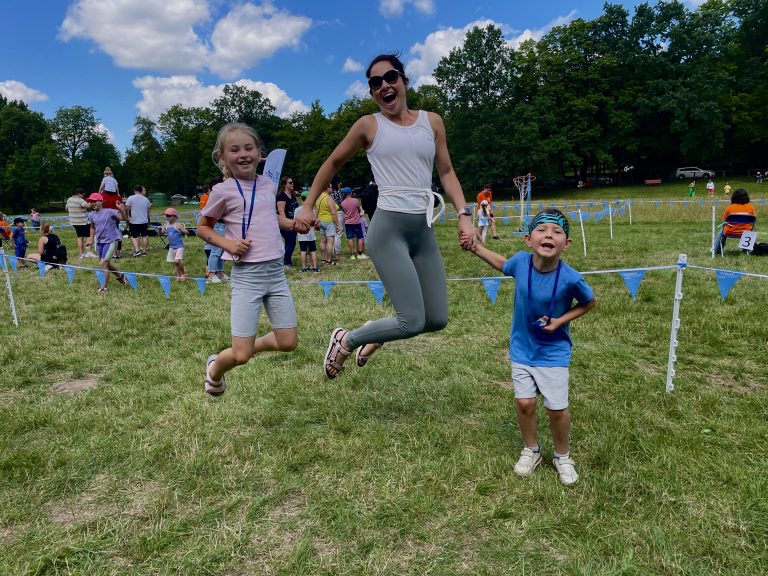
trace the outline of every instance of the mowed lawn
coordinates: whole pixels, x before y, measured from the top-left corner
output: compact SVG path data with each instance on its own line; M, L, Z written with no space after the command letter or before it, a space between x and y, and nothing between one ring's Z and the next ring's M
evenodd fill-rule
M710 256L712 205L668 203L685 199L686 182L665 187L600 189L534 199L534 205L580 201L584 211L599 211L602 199L635 198L630 226L627 212L615 218L611 240L608 219L586 222L587 256L578 222L572 222L574 241L564 260L582 272L674 265L682 252L691 266L684 271L674 393L664 392L677 270L647 270L634 301L618 273L586 275L598 298L598 307L572 325L574 356L571 368L572 452L582 479L574 488L560 486L550 462L552 450L544 410L540 410L541 442L546 461L530 479L519 479L512 470L522 444L515 419L507 353L514 282L505 280L493 305L479 280L449 282L450 323L444 331L386 345L363 370L351 363L335 381L323 377L322 362L330 331L393 313L387 301L378 305L367 285L341 282L377 280L372 263L348 260L311 276L289 271L299 319L300 344L293 354L264 354L230 373L228 393L216 400L203 394L203 366L207 355L229 345L228 285L209 285L202 296L194 282L172 282L169 299L155 278L139 277L138 291L112 283L107 294L97 294L95 274L77 269L71 286L62 270L40 277L36 268L10 273L20 325L13 327L3 279L0 310L0 574L433 575L568 574L759 574L768 572L768 278L742 277L722 302L716 274L697 265L768 275L768 259L741 254L730 240L724 258ZM454 222L436 226L449 278L498 277L497 273L458 246ZM172 275L158 242L146 258L117 260L121 270ZM503 238L487 246L509 256L524 246L512 223L498 226ZM765 192L748 185L758 207L758 240L768 241L768 186ZM202 276L202 243L189 238L186 264L192 276ZM319 280L338 281L326 301ZM72 256L75 240L68 229L61 234ZM497 215L515 217L500 200ZM74 258L70 264L94 267L94 261ZM718 218L726 204L719 192Z

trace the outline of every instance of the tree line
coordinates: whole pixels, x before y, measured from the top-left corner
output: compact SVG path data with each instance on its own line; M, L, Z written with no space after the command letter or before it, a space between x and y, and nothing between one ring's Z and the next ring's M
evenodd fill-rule
M537 41L529 40L513 48L496 25L470 30L463 44L441 59L434 73L437 83L408 90L409 106L439 112L445 119L449 146L458 176L469 191L484 181L507 182L513 176L533 172L540 182L557 182L567 174L582 179L608 173L631 181L648 177L668 177L677 165L698 164L734 172L768 167L768 3L764 0L709 0L694 11L677 0L638 5L633 14L619 4L604 3L602 14L593 20L578 19L553 29ZM266 96L238 85L226 85L221 96L203 108L174 105L155 120L137 116L132 144L123 157L100 129L95 109L78 106L59 109L50 121L21 102L0 98L0 206L13 213L68 196L77 185L96 191L104 167L110 165L126 190L140 182L151 192L192 196L199 185L219 176L209 157L220 125L237 120L252 125L262 137L267 151L277 147L289 150L283 170L303 185L310 184L316 170L359 117L378 110L371 98L350 98L328 115L317 100L306 111L281 119ZM351 186L364 185L371 177L363 152L346 164L340 178Z

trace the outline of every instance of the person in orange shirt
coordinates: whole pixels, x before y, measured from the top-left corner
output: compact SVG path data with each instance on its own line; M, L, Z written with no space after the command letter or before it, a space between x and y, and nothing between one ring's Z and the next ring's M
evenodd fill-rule
M731 199L731 203L724 212L722 218L724 223L715 241L714 248L715 251L722 251L727 237L737 237L746 231L751 231L753 228L753 224L747 223L725 223L726 218L730 215L735 214L747 214L756 216L756 211L749 198L748 193L745 188L738 188L733 193Z
M477 206L479 207L483 201L487 201L490 210L489 213L489 220L493 239L497 240L500 239L497 233L493 211L492 196L491 184L485 184L482 191L477 194Z
M202 211L205 207L208 201L210 193L211 187L208 185L204 185L199 201L199 210Z

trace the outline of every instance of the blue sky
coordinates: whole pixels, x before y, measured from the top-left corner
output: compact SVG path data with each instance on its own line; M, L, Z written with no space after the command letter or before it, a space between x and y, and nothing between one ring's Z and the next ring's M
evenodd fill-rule
M510 42L540 37L553 26L578 18L591 19L602 13L603 0L474 0L276 0L259 2L216 0L42 0L31 3L15 0L5 3L0 24L0 95L25 102L50 119L59 107L91 106L110 138L122 153L130 147L135 116L154 118L172 105L205 106L221 94L224 84L239 83L260 91L272 101L281 117L305 109L317 99L328 114L351 95L365 95L364 68L372 57L382 52L400 51L413 86L433 82L432 73L439 59L461 43L470 27L492 23L501 27ZM623 0L631 13L638 0ZM689 7L701 1L690 0Z

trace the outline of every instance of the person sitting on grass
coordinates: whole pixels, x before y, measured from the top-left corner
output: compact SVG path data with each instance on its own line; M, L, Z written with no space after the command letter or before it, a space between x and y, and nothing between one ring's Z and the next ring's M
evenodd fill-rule
M99 265L106 272L103 285L98 288L97 293L103 293L107 291L110 271L114 274L118 282L123 285L127 284L125 277L112 265L111 260L117 249L118 241L122 238L118 226L118 222L128 220L129 216L122 201L116 204L117 209L109 208L103 208L103 195L98 193L92 193L87 200L91 204L92 210L88 215L88 219L91 224L93 237L97 245L97 253L100 260Z
M176 272L176 280L183 281L189 279L183 265L183 258L185 249L185 245L182 236L189 233L184 224L178 221L178 212L173 208L168 208L164 211L164 215L167 221L167 226L160 226L160 233L166 235L169 244L168 249L167 262L174 264Z
M534 217L524 238L530 252L520 251L509 259L488 249L480 243L475 243L472 251L488 264L507 275L515 278L514 312L510 340L510 352L516 411L524 446L521 455L514 468L515 473L524 477L530 476L541 462L541 452L537 437L536 403L538 393L544 397L544 405L548 414L554 447L553 464L563 485L574 485L579 479L569 448L571 421L568 405L569 371L572 344L569 332L569 323L592 309L596 303L593 291L578 272L560 260L560 256L571 244L568 220L558 209L547 209Z

